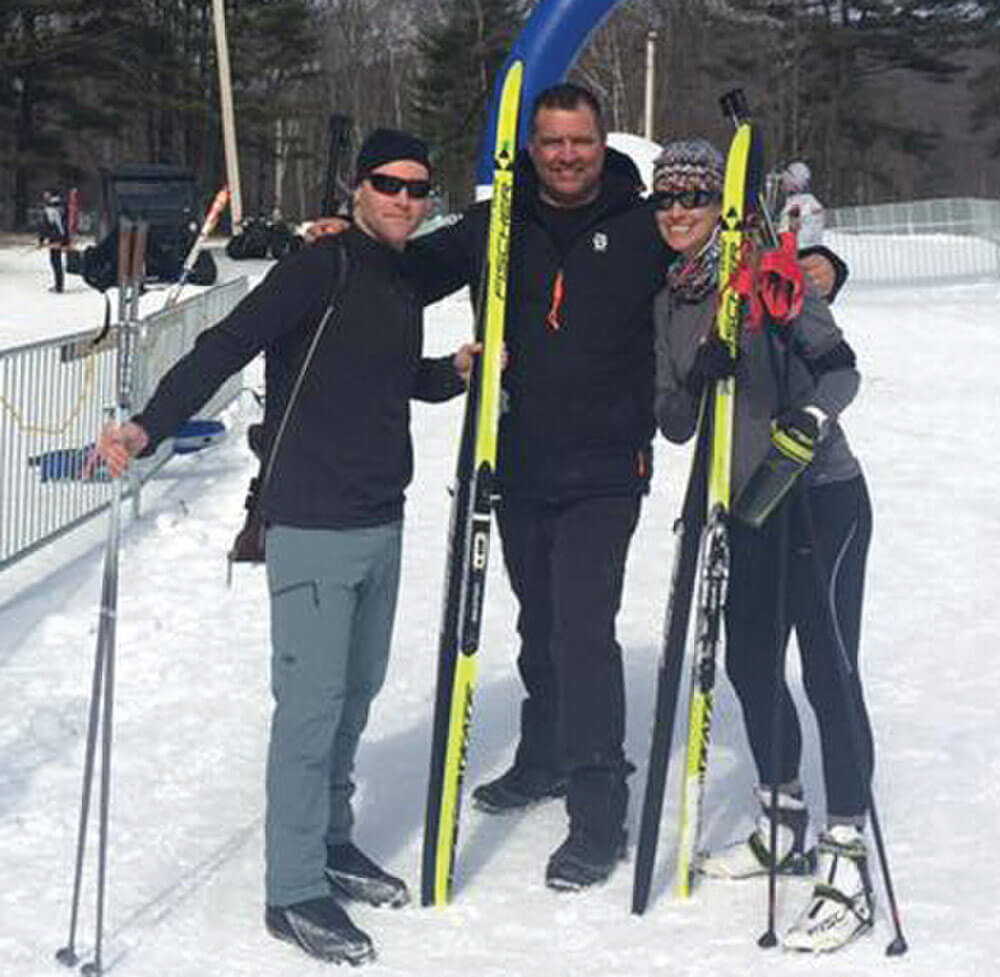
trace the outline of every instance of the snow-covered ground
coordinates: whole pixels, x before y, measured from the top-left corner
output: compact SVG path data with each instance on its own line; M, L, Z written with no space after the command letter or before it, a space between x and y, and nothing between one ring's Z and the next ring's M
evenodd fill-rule
M505 819L463 810L454 903L444 910L352 911L379 944L372 976L494 977L542 973L580 977L791 974L973 977L994 972L1000 941L992 910L1000 873L996 823L1000 804L1000 660L995 653L1000 627L996 580L1000 578L1000 460L988 447L999 422L1000 283L943 289L847 291L835 309L859 355L865 383L845 422L869 477L876 517L865 617L863 671L878 741L876 790L910 953L890 962L883 953L892 931L883 907L875 934L833 957L813 960L756 948L765 917L765 883L703 883L685 905L671 894L677 771L670 781L652 906L642 919L628 914L632 865L624 863L605 887L579 895L557 895L543 886L544 861L564 835L565 819L558 803ZM255 466L241 433L259 411L247 397L228 413L233 435L215 450L173 461L159 477L143 519L127 526L122 543L107 960L122 977L300 977L329 970L266 936L262 924L262 814L264 760L269 716L267 603L262 571L240 567L227 590L223 557L241 520L244 491ZM0 964L19 977L63 973L52 954L65 942L103 552L100 520L0 575ZM409 493L402 591L389 679L374 709L359 759L358 842L417 888L448 498L461 403L413 407L418 472ZM656 477L631 554L619 629L628 667L628 753L637 762L629 827L634 830L644 780L654 682L672 539L688 452L657 442ZM466 784L474 784L503 770L515 742L519 689L513 666L515 607L494 552ZM44 255L33 255L33 271L11 273L15 256L0 249L0 346L89 326L99 317L93 293L46 294ZM717 699L704 842L715 846L749 830L753 776L734 700L722 678ZM454 297L427 315L427 349L443 353L468 334L467 303ZM807 723L805 784L813 806L823 805L815 734ZM808 890L800 880L779 888L779 923L786 926ZM90 872L80 944L92 939Z

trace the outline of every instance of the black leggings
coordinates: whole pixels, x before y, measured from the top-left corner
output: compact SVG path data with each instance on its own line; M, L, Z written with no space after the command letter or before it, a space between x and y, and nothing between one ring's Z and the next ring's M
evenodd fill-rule
M818 721L829 817L858 818L866 813L864 783L872 777L874 744L856 669L858 654L866 556L872 529L871 507L864 479L858 478L793 492L785 504L789 507L788 582L784 632L779 643L776 628L781 510L776 511L762 528L756 531L734 520L731 529L731 567L726 614L726 670L740 701L760 784L771 781L771 746L775 650L786 646L792 625L796 630L806 694ZM779 785L798 780L802 744L801 727L786 681L781 688L782 729ZM861 718L862 755L860 776L854 751L842 683L835 657L841 654L841 645L851 665L853 691ZM825 592L819 591L802 500L809 504L816 533ZM841 641L830 626L832 607Z
M59 248L49 248L50 264L53 270L54 282L54 287L56 291L61 292L64 288L64 275L62 257L62 250Z

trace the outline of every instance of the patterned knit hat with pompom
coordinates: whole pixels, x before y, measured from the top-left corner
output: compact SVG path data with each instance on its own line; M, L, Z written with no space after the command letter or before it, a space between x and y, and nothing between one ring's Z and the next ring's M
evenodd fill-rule
M653 180L654 190L669 190L702 189L719 193L723 190L725 161L722 153L708 141L697 138L668 143L654 161Z

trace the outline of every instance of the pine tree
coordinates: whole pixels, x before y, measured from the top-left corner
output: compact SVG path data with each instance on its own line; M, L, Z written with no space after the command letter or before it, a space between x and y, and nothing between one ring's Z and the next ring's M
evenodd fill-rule
M975 100L970 119L971 127L975 132L985 131L991 134L989 153L991 158L1000 157L1000 59L996 56L1000 47L1000 6L993 4L989 7L979 6L976 27L977 46L986 54L986 64L976 72L970 83Z
M410 96L418 131L431 143L436 182L445 192L450 209L457 209L471 199L476 154L495 77L522 25L526 5L518 0L447 0L439 18L430 19L421 26L415 43L419 65Z
M897 110L898 87L915 77L946 85L964 70L953 56L962 44L966 6L949 0L851 0L834 6L823 0L753 0L740 6L739 16L754 14L762 20L756 30L730 34L724 46L725 56L715 62L728 70L727 84L747 77L754 78L754 103L762 118L769 120L768 142L776 159L808 158L814 168L814 187L827 204L863 203L893 195L913 179L906 176L921 168L940 140L933 120L922 117L909 118Z
M82 174L76 142L80 136L112 132L120 118L92 98L92 79L110 64L102 46L89 43L95 18L93 5L80 0L27 0L6 5L0 16L0 173L9 173L9 184L0 186L4 198L7 224L25 228L30 205L44 184L76 181Z

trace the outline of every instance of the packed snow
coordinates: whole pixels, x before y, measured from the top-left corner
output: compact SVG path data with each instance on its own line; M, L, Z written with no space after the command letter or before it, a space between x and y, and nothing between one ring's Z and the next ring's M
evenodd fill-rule
M653 183L654 161L663 149L659 143L634 134L621 132L608 133L607 140L609 145L628 156L636 163L646 189L652 189Z
M541 973L570 977L781 975L972 977L994 972L1000 941L992 910L1000 872L996 824L1000 801L1000 662L995 647L1000 628L996 581L1000 576L1000 459L989 447L999 423L1000 281L973 285L869 290L849 287L834 309L858 354L864 385L844 421L869 478L875 511L863 639L863 674L877 738L876 794L910 953L888 961L883 952L893 933L882 888L876 932L832 957L808 959L755 945L765 923L766 881L700 884L685 904L674 899L672 875L681 737L677 736L651 906L643 918L630 916L631 862L622 863L607 885L579 895L556 895L542 882L546 858L565 836L565 814L558 802L505 818L463 807L453 903L445 909L351 910L379 947L371 977L503 977ZM171 462L156 478L140 520L127 522L121 548L109 891L105 962L120 977L303 977L329 968L268 937L262 925L262 805L270 703L267 595L261 569L240 567L227 589L224 556L241 521L246 482L257 469L243 434L260 410L246 394L225 415L231 434L219 447ZM104 543L103 517L0 574L0 957L4 974L32 977L65 973L53 955L66 941ZM375 705L359 756L356 841L417 890L447 515L461 401L444 405L413 405L416 475L408 494L404 567L390 675ZM652 700L672 546L671 542L689 451L658 440L654 483L631 552L618 631L628 669L628 753L636 763L629 820L633 839L645 776ZM494 548L465 789L504 770L515 744L520 691L515 670L515 608ZM77 279L70 295L48 294L46 254L0 248L0 347L96 325L104 309ZM702 843L713 847L749 832L754 778L734 698L720 672ZM444 353L469 334L467 300L455 296L428 310L426 350ZM93 933L95 823L91 827L79 946L85 958ZM807 718L804 774L809 802L818 813L823 803L815 731ZM779 927L787 927L809 891L805 881L779 883ZM801 715L808 716L792 654Z

